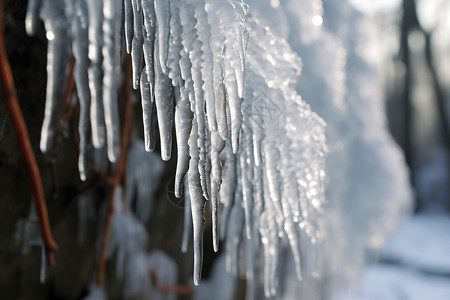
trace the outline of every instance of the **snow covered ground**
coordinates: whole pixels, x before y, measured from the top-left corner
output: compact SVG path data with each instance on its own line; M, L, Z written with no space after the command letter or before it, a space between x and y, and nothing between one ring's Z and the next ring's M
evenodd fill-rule
M359 290L352 295L347 295L338 299L343 300L423 300L427 299L438 300L446 300L450 298L450 216L441 214L423 214L415 216L405 223L387 244L381 253L380 263L370 265L364 273Z

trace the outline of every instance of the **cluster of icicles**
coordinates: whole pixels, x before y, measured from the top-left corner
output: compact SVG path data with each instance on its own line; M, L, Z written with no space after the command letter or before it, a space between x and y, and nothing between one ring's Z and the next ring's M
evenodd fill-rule
M285 49L278 51L275 37L253 20L250 25L253 37L248 35L246 24L248 6L240 0L29 0L26 22L27 33L32 34L36 31L38 16L44 21L48 42L48 70L46 106L40 146L44 153L51 148L60 112L66 74L73 52L76 62L74 74L80 106L79 126L80 144L79 168L81 180L86 180L89 144L100 149L106 144L108 158L113 163L118 159L120 148L120 127L118 107L118 89L121 79L122 60L125 52L131 53L133 87L141 92L145 146L147 151L154 150L156 138L156 123L159 127L162 160L170 160L174 124L178 157L174 188L176 197L182 197L184 184L192 216L194 248L194 284L200 283L206 203L211 202L214 251L218 250L220 236L225 237L230 271L237 271L243 231L247 239L247 280L256 277L253 272L260 248L264 253L264 283L266 296L275 295L279 253L282 245L289 244L296 262L298 278L302 276L300 257L309 251L300 251L300 241L314 245L319 238L318 229L313 223L323 201L324 155L326 151L323 121L313 113L295 92L293 85L287 78L295 78L300 72L297 56ZM275 122L260 111L260 98L272 105L280 112ZM223 203L222 228L219 235L219 208ZM248 63L245 56L248 42Z

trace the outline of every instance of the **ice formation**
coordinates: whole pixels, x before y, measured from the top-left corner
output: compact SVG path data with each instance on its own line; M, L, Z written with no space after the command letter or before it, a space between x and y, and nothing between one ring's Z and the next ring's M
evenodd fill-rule
M367 51L377 46L377 35L368 36L362 28L377 28L370 16L356 11L363 8L353 6L357 1L292 1L282 1L277 7L258 1L249 1L253 14L259 18L262 24L286 39L291 47L299 54L303 62L303 72L296 84L296 90L327 123L326 131L329 153L326 162L326 198L329 203L325 210L324 235L319 260L320 278L303 278L302 285L292 279L295 273L292 258L285 259L281 264L285 271L281 298L288 299L300 295L308 299L332 298L338 289L344 289L357 280L364 262L367 249L379 247L383 242L384 237L393 229L407 210L411 196L408 184L408 177L402 156L389 135L384 121L382 86L378 67L379 57L373 58L372 53L388 55L393 53ZM378 8L385 13L386 7L377 4ZM358 1L365 7L371 1ZM263 16L278 15L276 19ZM383 32L383 41L388 33ZM314 22L320 18L323 22ZM393 3L386 3L389 8Z
M124 33L126 52L131 53L133 72L133 88L141 90L144 127L145 149L149 151L155 147L155 122L159 126L162 160L171 159L172 129L174 123L178 152L175 182L175 195L182 197L183 183L186 175L192 215L194 247L194 281L197 285L200 279L206 202L211 201L214 251L219 247L219 205L221 197L230 212L224 219L224 223L234 223L239 209L244 211L242 223L252 254L256 257L260 242L249 238L260 236L265 250L267 295L275 294L276 288L273 284L277 267L277 243L286 238L291 245L300 279L300 240L303 233L315 240L314 218L323 201L323 166L325 147L323 131L324 124L294 92L292 83L285 80L301 70L295 55L273 48L263 29L252 23L254 33L260 36L265 44L253 41L247 66L245 56L248 34L245 22L248 8L246 4L238 0L223 1L183 0L119 1L45 1L41 2L40 15L45 23L49 44L47 108L41 138L41 149L45 152L50 149L60 110L64 76L55 76L55 70L60 74L68 64L71 49L67 41L72 40L72 50L76 59L75 77L80 103L80 148L79 167L81 180L85 180L87 171L87 146L91 127L93 147L102 147L105 139L109 161L115 162L119 155L120 142L117 91L121 81L122 41L122 29ZM267 119L258 103L260 96L271 97L267 101L277 109L277 122ZM27 28L30 34L35 31L38 6L30 1ZM238 226L235 231L227 230L227 240L232 242L241 237L242 228ZM219 195L222 181L229 186L226 190L232 193ZM262 66L257 60L266 51L270 53ZM120 239L121 235L112 235L111 248ZM282 76L270 78L282 69L287 67ZM141 176L132 163L132 176ZM224 162L229 165L226 176L222 169ZM145 219L148 215L144 210L139 210ZM238 255L231 250L229 256ZM266 68L274 68L269 74Z
M247 263L245 269L248 292L252 294L251 288L259 289L258 276L255 263L262 247L264 255L264 285L266 297L274 296L278 291L277 283L280 254L284 244L288 244L295 261L297 278L301 279L303 275L310 276L318 272L314 256L315 248L322 241L318 222L324 199L324 160L327 148L325 144L324 123L310 108L295 91L296 80L301 70L301 62L286 42L279 39L256 19L251 17L246 23L250 36L247 51L247 79L243 105L243 127L240 138L241 146L234 161L231 150L225 152L232 156L225 160L232 164L226 172L235 172L234 195L224 196L229 202L225 204L225 210L229 210L229 218L223 217L226 229L227 257L227 268L237 275L243 260ZM243 242L246 248L244 260L239 259L240 246ZM245 224L245 238L241 237L240 224ZM231 184L227 178L226 184ZM224 193L229 187L225 186Z
M117 273L141 279L128 281L127 294L134 295L138 289L134 284L145 277L144 269L146 234L142 224L150 216L151 204L145 201L154 191L149 190L142 180L162 171L142 153L142 149L152 151L156 146L158 126L161 158L171 159L173 142L178 149L174 188L176 198L184 196L186 205L182 249L186 252L191 226L193 230L194 258L194 284L200 283L206 206L209 200L211 209L213 248L217 252L220 238L224 239L226 269L234 275L245 273L248 298L271 297L284 290L289 283L279 280L280 270L292 268L297 281L303 279L302 287L317 284L320 273L327 284L334 284L339 269L352 258L361 259L365 247L378 241L393 225L409 196L402 162L384 127L379 89L359 90L358 86L371 87L378 75L375 67L360 52L359 46L367 38L358 31L353 37L348 28L356 29L362 18L352 7L357 1L333 3L319 0L247 1L252 9L241 0L64 0L29 1L26 25L28 34L35 33L38 14L44 22L49 42L46 110L41 138L41 151L50 150L57 125L67 69L72 51L76 61L74 74L80 106L79 130L80 142L79 170L82 181L89 175L90 145L99 150L105 146L108 159L113 164L120 155L120 127L118 90L122 79L122 62L126 52L132 55L132 87L140 91L143 116L144 144L135 143L129 152L126 203L135 194L137 201L136 217L130 208L121 214L118 195L108 255L117 252ZM345 242L357 236L348 254L340 238L343 233ZM331 205L324 210L326 194ZM374 167L374 172L364 172L364 167ZM334 22L344 19L348 21L340 26ZM286 252L293 263L287 266ZM326 160L328 137L330 156ZM390 200L393 204L388 210L384 208ZM324 7L334 12L328 16ZM176 140L172 141L174 127Z

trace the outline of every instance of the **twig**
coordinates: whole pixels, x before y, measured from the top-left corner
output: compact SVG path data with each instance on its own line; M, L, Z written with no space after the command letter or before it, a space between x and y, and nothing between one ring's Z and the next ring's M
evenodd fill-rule
M4 13L3 0L0 0L0 79L2 87L4 99L16 134L20 150L23 157L31 185L35 203L39 218L42 236L46 253L47 261L50 266L54 266L55 262L53 254L59 248L53 238L50 227L42 182L41 178L29 137L25 122L18 102L12 74L6 52L4 41L3 29Z
M108 200L108 210L104 233L101 242L101 249L97 281L97 286L102 287L104 282L106 261L106 250L111 231L111 226L114 213L114 200L116 189L120 182L125 168L126 163L127 149L132 127L133 106L130 95L129 93L125 100L124 123L121 136L121 149L120 154L115 171L112 176L111 179L106 182L110 185L111 191ZM127 69L125 77L125 90L131 89L131 58L127 65Z
M71 66L69 72L68 78L67 79L66 88L64 93L62 110L61 114L60 119L66 122L68 122L71 117L72 117L75 105L68 106L70 105L70 98L71 96L75 86L74 81L74 71L76 62L74 56L72 56Z
M178 285L172 286L161 283L158 281L156 272L154 269L150 269L149 268L148 273L151 279L153 287L157 290L162 293L174 293L179 295L192 296L195 294L195 290L192 287L188 286Z

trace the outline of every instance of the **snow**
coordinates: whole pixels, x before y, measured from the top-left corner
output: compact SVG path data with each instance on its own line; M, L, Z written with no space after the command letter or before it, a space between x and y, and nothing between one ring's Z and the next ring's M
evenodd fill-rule
M446 214L431 213L416 215L403 224L398 231L389 240L381 252L381 263L369 265L361 278L360 287L352 293L347 293L335 298L339 300L358 300L381 299L392 300L403 299L420 300L424 299L443 300L450 298L450 260L448 254L450 250L450 239L448 233L450 229L450 218Z
M340 300L376 300L380 299L387 300L398 300L402 299L417 300L429 299L438 300L443 300L450 299L450 279L443 277L438 277L427 275L405 267L401 267L380 265L374 265L367 268L362 280L362 284L361 291L351 296L336 297Z
M450 257L448 254L450 250L450 237L448 233L450 230L450 218L444 214L419 214L407 221L392 238L387 243L380 254L382 258L426 272L442 274L450 274Z

